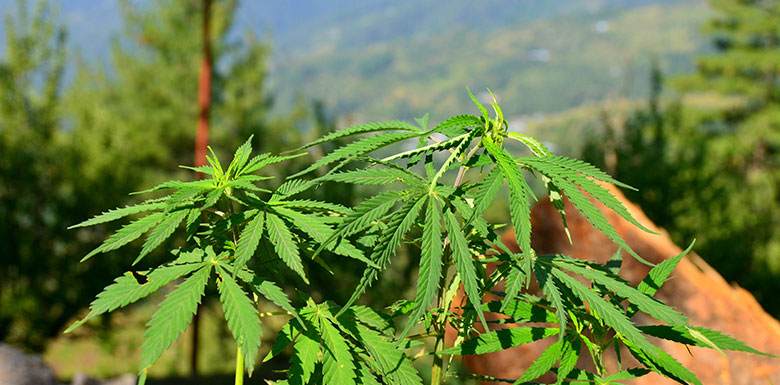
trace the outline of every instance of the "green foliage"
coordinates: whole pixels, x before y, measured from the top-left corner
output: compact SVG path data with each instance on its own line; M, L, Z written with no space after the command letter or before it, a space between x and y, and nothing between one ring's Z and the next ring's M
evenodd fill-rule
M433 339L433 349L424 346L422 352L434 356L431 383L440 385L450 373L447 356L489 353L552 337L557 338L515 383L528 383L551 371L558 373L558 384L567 378L612 384L654 371L684 384L700 382L676 360L649 343L651 335L682 343L721 350L757 351L721 333L689 325L686 317L652 297L681 259L682 255L655 266L637 289L618 277L613 265L620 262L620 253L605 266L560 255L537 255L531 247L530 199L533 195L522 169L545 176L548 187L568 196L596 228L633 254L590 199L600 202L633 223L637 223L615 197L591 179L613 180L588 164L552 155L534 139L508 134L500 107L493 102L494 118L475 100L483 116L457 116L429 130L424 117L418 127L396 122L362 125L326 136L342 139L357 135L353 142L342 144L291 179L335 162L337 167L310 181L287 181L275 192L256 184L269 179L252 174L275 162L296 158L260 155L250 160L252 138L239 147L229 165L224 168L212 151L206 166L194 170L208 176L196 182L166 182L146 191L166 194L140 207L109 211L74 227L116 220L142 209L149 213L120 229L86 257L115 250L148 232L136 261L164 243L187 218L188 245L171 251L178 258L147 273L127 273L99 295L86 319L132 303L180 277L185 278L167 297L149 322L142 350L142 375L186 328L214 275L228 327L237 343L238 383L245 370L252 374L262 336L261 319L269 314L290 316L265 361L292 347L288 384L422 384L407 350L420 348L422 339ZM329 268L330 258L357 259L365 264L362 280L345 307L326 300L319 304L304 294L291 298L276 284L283 276L295 281L299 293L308 286L308 270ZM419 259L414 301L401 300L387 314L354 303L387 272L387 267L404 242L416 247L413 256ZM399 187L380 191L351 208L295 197L310 188L333 183L362 184ZM513 254L499 241L499 226L488 223L482 215L504 183L510 191L510 213L523 252ZM624 345L643 366L609 375L603 363L607 347ZM507 315L512 323L552 322L554 327L521 326L490 331L485 311ZM411 139L417 142L417 149L383 157L375 156L383 147ZM584 345L595 365L595 373L573 370ZM525 146L532 156L516 157L504 147L505 140L515 140ZM639 328L629 320L639 310L661 324ZM257 309L261 296L283 310L260 316ZM457 330L456 346L444 347L444 334L448 324ZM543 293L537 295L522 293L535 275ZM502 300L483 304L482 298L490 292L504 296ZM461 284L467 297L461 304L454 301ZM500 261L498 269L486 269L488 261ZM506 294L494 291L501 283L507 287ZM481 321L485 332L473 327ZM442 141L435 137L453 135Z
M586 160L606 167L615 177L631 184L644 186L642 191L627 193L628 198L638 203L655 223L669 231L673 240L679 243L696 236L699 254L729 280L734 280L752 292L763 306L773 315L780 315L780 307L773 296L780 288L780 169L780 129L780 93L777 86L777 53L780 37L775 27L780 21L778 4L772 2L725 0L711 2L715 12L705 29L712 38L714 52L697 58L695 73L670 80L675 90L684 95L681 102L661 103L662 75L657 67L652 79L649 105L630 112L623 126L604 123L606 140L593 138L585 151ZM613 143L604 150L602 142Z

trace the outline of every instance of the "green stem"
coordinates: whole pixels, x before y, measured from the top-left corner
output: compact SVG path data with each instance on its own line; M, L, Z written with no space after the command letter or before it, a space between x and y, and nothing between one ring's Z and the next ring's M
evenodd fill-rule
M434 329L437 333L434 345L433 365L431 371L431 385L440 385L444 376L443 375L446 370L443 355L434 353L443 350L446 327L446 315L449 309L443 308L442 312L435 322ZM446 271L438 290L438 306L441 307L446 304L446 287L445 283L447 275L448 275Z
M243 385L244 379L244 357L241 351L241 347L237 347L236 360L235 380L234 385Z

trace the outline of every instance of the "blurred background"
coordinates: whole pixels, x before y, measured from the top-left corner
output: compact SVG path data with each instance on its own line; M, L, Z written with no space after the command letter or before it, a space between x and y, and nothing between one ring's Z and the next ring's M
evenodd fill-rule
M193 163L198 107L198 82L203 53L203 22L208 18L210 50L209 144L223 157L254 133L255 150L277 152L291 149L339 126L382 119L413 119L430 112L432 123L456 114L475 112L465 87L487 101L489 88L497 97L513 129L542 139L558 154L584 158L640 190L625 193L680 245L697 238L696 251L729 281L749 289L772 316L780 316L780 130L780 3L768 0L522 0L514 1L352 0L273 2L226 0L74 0L24 1L0 0L4 26L0 37L0 340L29 353L40 353L63 382L82 372L101 379L137 371L143 327L162 295L91 323L66 336L61 332L84 312L94 295L127 269L134 256L132 246L78 264L79 259L117 228L108 225L68 232L67 227L108 209L140 200L127 194L171 178L193 178L176 165ZM218 306L206 301L201 318L150 372L156 379L184 378L194 373L212 379L231 372L233 347ZM340 288L330 289L328 273L311 270L314 297L343 301L351 292L360 265L347 263L337 268L348 277ZM366 302L387 305L380 293L407 289L415 266L401 259ZM331 185L315 192L316 198L348 203L359 200L366 191ZM308 163L309 157L273 170L279 181ZM268 323L268 336L284 322ZM150 265L167 257L158 255L146 260Z

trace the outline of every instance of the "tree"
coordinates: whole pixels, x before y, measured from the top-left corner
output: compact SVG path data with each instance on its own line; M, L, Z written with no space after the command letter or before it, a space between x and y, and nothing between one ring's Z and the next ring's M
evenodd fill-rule
M628 196L642 206L654 221L668 230L676 242L696 238L698 252L729 280L735 280L753 292L764 307L776 316L780 313L780 304L773 298L780 288L780 152L780 29L780 3L767 1L718 0L711 3L717 14L705 28L712 36L716 52L696 59L696 72L673 80L676 89L685 94L684 103L672 102L664 110L656 100L649 108L637 111L627 121L616 149L618 159L614 176L630 184L644 186L646 191ZM588 159L595 162L600 155L594 153Z

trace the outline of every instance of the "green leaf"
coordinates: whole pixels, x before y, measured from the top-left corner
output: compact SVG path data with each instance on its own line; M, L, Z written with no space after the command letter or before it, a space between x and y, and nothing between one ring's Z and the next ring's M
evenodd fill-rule
M275 250L278 255L287 266L295 272L308 284L308 280L305 275L298 248L292 236L292 234L281 218L272 213L266 213L266 227L269 239L273 245Z
M105 241L98 247L82 258L82 262L99 253L103 253L117 249L138 238L160 222L166 213L161 212L157 212L139 219L124 226Z
M419 130L418 128L408 123L401 121L390 121L386 122L381 122L369 123L357 125L330 133L298 149L299 150L303 149L338 139L365 133L381 131L392 131L397 130L414 132Z
M190 210L179 210L168 214L153 230L152 230L144 243L141 251L138 257L134 260L133 265L137 264L143 257L147 255L161 244L172 235L175 230L188 214Z
M253 138L253 135L250 136L242 145L237 148L235 152L232 160L228 167L227 172L230 176L231 174L238 175L242 169L247 163L251 154L252 150L251 142Z
M641 363L653 370L684 385L691 383L698 385L703 385L696 376L687 369L678 361L669 354L654 346L648 351L643 349L641 350L630 341L622 339L624 343L634 357Z
M144 334L144 341L141 347L141 368L145 369L153 365L156 361L184 331L195 313L202 297L211 272L211 264L207 264L184 281L173 291L169 294L147 324L148 327Z
M336 328L331 324L330 320L325 317L319 316L319 331L326 348L323 355L323 383L328 384L354 384L356 375L355 370L355 366L352 360L352 354L347 343Z
M136 205L123 207L123 208L112 209L106 212L100 214L78 224L68 227L68 229L91 226L98 224L109 222L134 214L148 211L157 210L166 207L164 203L157 202L155 203L144 203Z
M605 300L594 292L572 277L561 271L553 268L551 274L558 280L564 284L577 296L582 300L587 302L591 310L592 314L596 314L609 326L629 341L633 343L641 350L647 352L654 352L655 348L623 313Z
M264 154L257 156L251 160L241 172L240 175L249 174L257 171L267 166L274 164L283 162L292 159L307 155L306 153L301 153L297 154L284 156L269 156L269 154Z
M606 219L601 211L583 194L588 194L601 202L614 211L618 207L622 208L623 213L615 211L620 215L632 222L637 222L627 212L620 202L605 189L584 177L571 173L566 176L577 180L578 185L565 178L553 173L548 173L544 170L536 169L550 177L555 185L562 190L573 204L594 227L607 237L629 253L640 262L652 266L653 264L640 257L635 251L633 251L610 223ZM539 164L535 164L534 167L539 166Z
M458 115L449 118L442 122L433 129L433 132L436 132L452 137L467 133L467 128L472 127L477 127L483 124L482 120L478 117L471 115Z
M275 205L309 210L328 211L334 212L340 214L347 214L351 213L351 210L341 205L325 202L302 199L295 200L275 201L268 202Z
M447 210L444 216L445 228L450 241L450 246L458 274L459 274L469 301L477 312L482 323L486 330L488 329L487 323L482 311L480 289L474 264L465 236L455 216L451 211Z
M309 331L298 329L299 334L295 341L293 348L293 355L290 360L289 380L291 385L309 385L315 370L316 365L319 361L320 349L320 342L318 336L313 332L314 328L312 324L308 326Z
M289 299L282 289L272 281L262 279L247 269L242 269L237 271L238 278L248 284L251 290L257 293L289 313L303 325L304 324L297 311L292 305Z
M563 302L561 291L553 277L553 270L549 265L543 264L539 264L534 272L541 288L546 297L553 305L556 310L556 316L561 333L561 340L565 332L567 317L567 312Z
M277 207L273 210L278 214L288 218L293 225L311 237L316 242L321 245L324 245L326 249L340 255L347 256L358 260L372 267L377 267L374 262L366 258L362 252L349 242L345 240L336 243L328 241L335 232L332 228L325 223L324 220L313 215L306 215L296 211L287 209L281 207Z
M558 322L554 314L543 307L521 300L513 300L508 302L496 301L489 302L482 305L483 312L485 311L502 314L511 318L507 322L514 323L543 322Z
M469 339L457 346L435 353L438 354L463 355L470 355L490 353L518 346L549 337L559 333L559 328L517 327L514 328L500 329L480 334L475 338Z
M530 211L530 207L529 198L534 196L524 177L510 155L505 149L498 147L488 136L483 136L482 142L486 149L495 159L501 169L502 173L508 184L510 192L510 215L520 249L523 254L523 268L527 278L526 285L530 284L530 275L532 272L532 260L535 253L532 248L530 236L531 232Z
M405 355L402 350L397 348L390 340L379 333L362 325L358 325L355 329L357 337L370 354L366 361L369 366L376 372L382 375L385 380L390 384L405 385L414 385L423 383L412 363Z
M588 265L584 266L561 259L554 259L553 262L558 267L571 271L580 275L601 285L614 292L619 296L627 299L631 304L636 306L642 311L657 319L673 325L686 325L688 322L688 318L666 305L630 286L617 276L610 276L604 271L596 269Z
M712 347L691 334L687 327L683 326L657 325L651 326L640 326L639 329L644 333L656 337L688 345L693 345L703 347ZM701 327L690 327L695 331L702 334L712 343L722 350L741 351L771 357L778 357L757 350L749 346L743 342L721 332Z
M105 288L90 305L90 311L85 318L76 322L65 331L66 334L95 317L127 305L145 297L176 279L193 271L203 265L199 263L194 263L160 267L147 273L134 273L128 272L115 279L114 283Z
M379 274L390 262L391 255L394 255L401 243L405 234L409 231L416 221L423 206L427 200L424 198L418 198L417 200L408 202L393 214L377 245L373 249L370 259L376 261L377 269L370 268L366 269L354 293L344 306L343 309L349 308L365 291L376 279Z
M265 213L261 211L245 226L240 235L237 243L234 268L236 272L245 265L255 253L264 232L264 219Z
M474 210L467 223L471 223L476 218L482 215L493 202L500 188L503 184L503 180L501 170L499 167L494 167L487 174L477 188L474 199Z
M433 153L453 148L459 146L464 139L468 137L468 133L465 133L450 139L421 146L417 148L392 155L381 160L387 162L400 159L417 157L424 154Z
M621 371L608 376L604 380L605 382L622 381L634 379L645 375L650 373L652 371L642 368L632 368L625 370Z
M424 222L421 256L417 284L417 293L415 299L415 309L397 340L401 341L421 317L435 297L440 281L442 269L442 262L441 211L435 197L429 197Z
M374 168L367 168L358 170L335 173L321 177L320 180L365 185L385 185L400 182L421 186L423 185L418 178L412 177L408 171L396 169Z
M253 371L258 351L261 343L262 331L257 310L254 303L241 288L227 271L223 268L219 267L221 283L218 282L218 288L220 297L228 327L232 333L245 358L245 367L251 377Z
M345 217L343 224L337 231L339 237L345 237L361 231L371 226L372 222L379 220L382 217L400 200L404 199L402 192L391 190L362 201L352 212Z
M571 341L568 339L562 339L563 346L563 350L559 365L557 372L557 378L556 385L560 385L574 369L580 356L581 342L577 339Z
M489 116L487 111L485 108L479 101L471 92L467 87L467 91L471 99L481 112L485 121L489 121Z
M519 379L514 382L518 384L538 378L549 371L561 357L562 340L559 340L547 348L528 368Z
M637 287L639 291L652 297L668 279L673 271L685 255L687 255L692 249L695 242L692 242L683 252L676 256L665 260L653 267L642 281Z
M386 146L405 140L419 136L420 132L417 131L413 132L394 132L381 134L367 137L348 144L337 149L329 153L317 161L307 168L289 177L294 178L335 162L346 159L350 159L368 154Z

